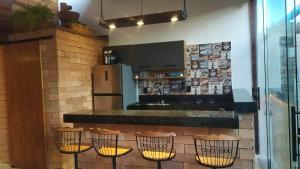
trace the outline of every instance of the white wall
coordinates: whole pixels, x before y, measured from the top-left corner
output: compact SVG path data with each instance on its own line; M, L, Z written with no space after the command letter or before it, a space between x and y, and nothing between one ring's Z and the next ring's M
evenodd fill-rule
M232 66L233 88L242 88L246 89L251 93L252 84L251 75L251 62L250 37L248 7L248 0L187 0L188 10L188 20L175 23L168 23L149 25L145 25L139 28L137 27L119 28L108 32L110 40L110 45L117 45L143 43L177 40L185 40L188 44L211 43L213 42L232 41ZM135 15L139 15L139 0L103 0L104 8L104 18L108 19ZM99 13L99 0L85 0L85 5L81 4L83 1L73 0L59 0L73 5L74 10L79 11L82 15L81 20L85 22L96 29L98 33L104 33L104 30L99 28L97 24ZM151 13L177 9L181 9L183 0L144 0L144 13Z

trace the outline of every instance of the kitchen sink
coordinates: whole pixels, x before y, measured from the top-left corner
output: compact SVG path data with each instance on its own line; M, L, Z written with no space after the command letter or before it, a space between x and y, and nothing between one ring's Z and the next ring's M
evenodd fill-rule
M171 104L165 103L147 103L144 105L151 106L168 106Z

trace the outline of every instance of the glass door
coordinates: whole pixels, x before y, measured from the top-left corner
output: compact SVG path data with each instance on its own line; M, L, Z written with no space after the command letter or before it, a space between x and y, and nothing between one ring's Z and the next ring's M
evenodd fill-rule
M268 141L269 139L267 133L267 128L268 124L267 117L267 113L266 90L266 69L265 64L266 66L265 53L266 53L265 46L265 21L264 0L257 0L256 9L257 13L256 14L257 27L256 28L256 39L257 49L256 47L257 54L256 52L257 58L257 74L258 96L258 118L259 144L258 161L259 162L262 169L267 169L268 167Z
M289 109L287 71L287 46L286 41L287 37L286 16L286 0L266 0L266 19L266 57L266 89L267 111L268 124L267 129L269 140L268 148L269 164L269 168L274 169L289 169L291 164L290 145L290 130Z
M262 21L258 17L258 27L259 25L259 21L263 23L257 31L257 37L263 38L263 41L257 38L258 54L257 52L258 60L258 83L261 90L260 102L261 108L259 114L260 139L261 151L259 156L263 169L284 169L297 168L294 158L295 153L293 153L297 144L296 134L297 126L297 116L293 116L292 107L294 107L297 113L297 90L296 86L297 82L296 75L296 50L297 39L295 29L296 21L295 17L296 15L295 0L257 0L257 9L262 11ZM261 50L259 47L259 42L264 45Z
M291 127L293 132L292 133L292 145L293 149L292 156L294 162L293 164L295 168L299 168L300 164L300 158L299 141L300 129L299 131L300 125L300 116L299 111L300 113L299 100L299 94L300 80L299 76L300 60L300 47L299 49L300 41L300 0L289 0L291 1L288 5L290 13L289 14L289 20L292 27L293 28L294 36L293 35L295 49L294 52L295 52L293 57L291 54L289 58L291 61L296 63L296 65L292 64L291 66L290 64L290 72L294 81L295 81L294 85L289 88L291 88L295 89L294 95L293 96L293 100L291 99L292 100L294 104L292 107L292 125ZM293 74L291 73L294 72Z

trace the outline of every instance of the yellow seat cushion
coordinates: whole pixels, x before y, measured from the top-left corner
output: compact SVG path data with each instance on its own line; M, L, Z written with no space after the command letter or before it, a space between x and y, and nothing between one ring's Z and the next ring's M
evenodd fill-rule
M200 163L210 166L221 167L231 165L229 164L233 163L234 159L222 158L208 157L196 156L196 160Z
M70 152L70 153L74 152L78 152L78 151L79 150L79 152L81 152L85 151L91 148L93 146L89 145L80 145L80 149L79 149L78 149L78 145L71 144L69 145L65 145L61 146L60 150L64 152Z
M102 147L98 149L97 148L97 152L101 155L105 156L109 156L113 157L114 156L121 156L131 151L133 149L129 147L122 147L118 146L117 151L117 155L116 152L116 148L114 147Z
M143 156L148 159L155 160L166 160L171 159L175 157L175 153L171 153L171 154L167 152L151 151L143 151Z

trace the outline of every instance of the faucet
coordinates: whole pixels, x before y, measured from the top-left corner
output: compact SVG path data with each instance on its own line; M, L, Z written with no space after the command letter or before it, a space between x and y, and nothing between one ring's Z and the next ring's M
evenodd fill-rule
M163 98L163 92L162 88L159 88L158 91L158 95L160 96L159 99L159 103L164 104L165 102Z

